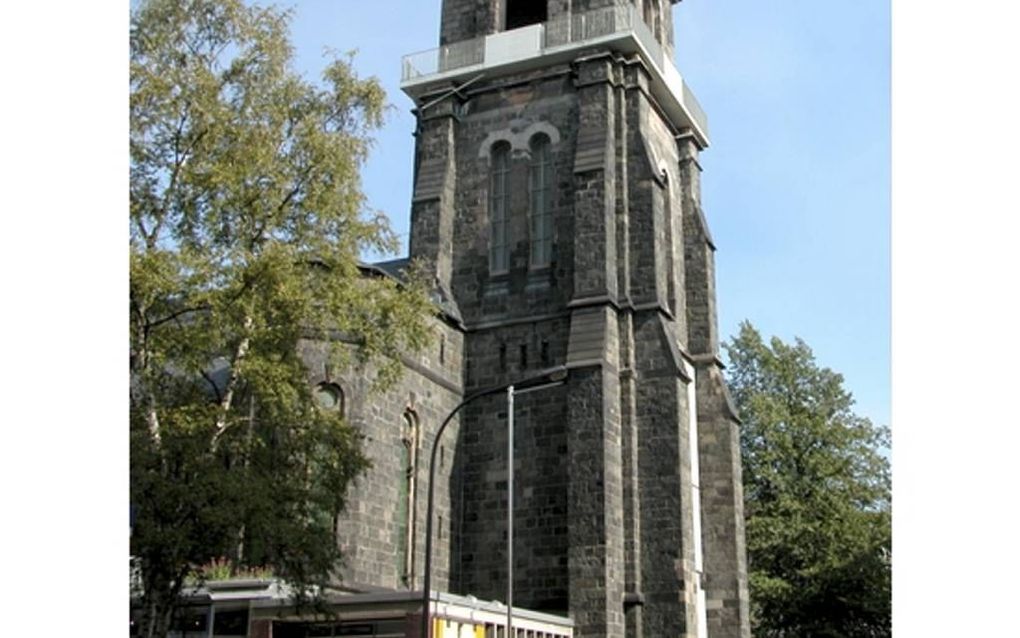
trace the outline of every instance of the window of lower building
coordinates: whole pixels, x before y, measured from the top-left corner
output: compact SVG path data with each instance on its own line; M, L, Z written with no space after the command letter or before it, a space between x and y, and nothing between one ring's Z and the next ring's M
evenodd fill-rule
M176 610L171 618L170 627L171 634L181 638L207 638L208 608L192 608L184 607Z
M245 637L248 633L248 609L224 610L216 609L213 622L213 633L215 638L226 637Z

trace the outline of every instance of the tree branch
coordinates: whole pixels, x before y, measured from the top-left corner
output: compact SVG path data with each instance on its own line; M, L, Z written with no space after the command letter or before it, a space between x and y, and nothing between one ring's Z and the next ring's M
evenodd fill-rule
M200 370L200 374L209 385L212 389L216 396L217 403L222 402L222 396L220 392L218 387L215 382L208 373L204 370Z
M157 408L157 403L149 378L148 336L150 327L146 320L144 310L131 294L131 305L135 310L137 317L138 342L137 356L135 364L136 373L148 406L146 410L146 420L150 436L157 450L161 447L161 436Z
M159 207L159 215L155 220L155 224L150 235L146 239L147 247L151 250L155 249L155 243L166 218L171 198L176 188L181 169L191 156L194 149L207 133L207 129L202 129L192 134L192 139L182 151L180 147L180 142L184 134L183 128L187 118L187 111L180 118L174 137L174 164L170 175L170 179Z
M150 322L146 324L148 329L154 328L168 322L173 321L186 314L193 312L207 311L211 309L211 306L207 304L202 304L202 305L184 308L158 320Z

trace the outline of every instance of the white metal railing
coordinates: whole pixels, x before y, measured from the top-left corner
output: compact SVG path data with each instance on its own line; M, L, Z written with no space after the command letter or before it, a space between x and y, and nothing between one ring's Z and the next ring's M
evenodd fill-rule
M466 67L484 62L485 38L480 37L404 56L403 63L402 81L407 81L435 74Z
M633 25L633 7L622 7L618 6L598 9L576 14L566 14L544 23L545 36L544 43L547 48L586 41L600 37L625 32Z
M663 49L652 33L650 29L643 19L638 14L636 7L630 6L630 27L634 32L638 40L653 59L653 61L661 70L664 61L672 64L672 60L667 60Z
M633 7L617 7L599 9L577 14L567 14L541 24L542 33L540 53L549 48L575 43L634 30L635 23L644 26ZM404 82L466 67L485 62L485 42L489 35L475 38L404 56L402 78ZM648 37L644 44L648 47L650 41L657 49L661 49L645 28Z
M691 116L698 124L706 136L708 133L707 116L694 94L685 81L681 80L682 88L683 102L690 112Z
M570 46L577 46L603 38L628 34L637 41L670 90L680 100L702 132L708 136L707 116L673 63L633 5L600 8L581 13L563 15L540 24L463 41L404 56L402 68L402 83L426 81L432 76L459 70L465 71L474 66L496 65L510 59L541 55Z

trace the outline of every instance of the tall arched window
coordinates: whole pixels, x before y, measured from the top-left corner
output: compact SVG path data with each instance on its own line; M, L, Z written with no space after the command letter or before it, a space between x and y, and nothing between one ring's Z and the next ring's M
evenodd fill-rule
M675 252L678 248L677 243L682 247L682 230L674 228L674 223L677 219L673 215L672 192L672 184L668 171L663 169L662 174L664 183L663 190L663 215L667 236L669 238L667 256L667 300L671 312L677 312L677 269Z
M552 196L553 168L550 150L550 139L544 134L538 134L531 140L531 159L529 172L530 220L530 267L548 267L552 256Z
M419 446L419 430L417 417L413 411L407 410L403 415L401 438L401 474L399 481L397 532L397 566L401 581L407 588L414 588L414 574L415 505L417 482L417 454Z
M490 161L490 176L489 207L491 228L490 245L490 273L503 273L509 269L509 219L510 197L509 179L510 173L510 145L505 142L498 142L492 149Z

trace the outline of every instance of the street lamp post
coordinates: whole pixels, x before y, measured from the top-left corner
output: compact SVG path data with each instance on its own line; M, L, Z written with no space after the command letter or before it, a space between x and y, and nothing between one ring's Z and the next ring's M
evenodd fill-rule
M511 399L514 392L532 391L561 384L566 379L567 369L563 365L545 370L522 380L482 390L468 396L451 410L439 427L434 438L430 455L428 493L426 517L426 529L424 571L420 638L430 638L431 595L432 529L434 502L435 462L441 436L455 415L466 405L480 398L506 391ZM510 620L510 602L508 598L508 633ZM513 486L511 481L508 486L512 493ZM508 416L512 425L512 414ZM509 462L512 462L512 450ZM509 476L513 476L511 467Z

